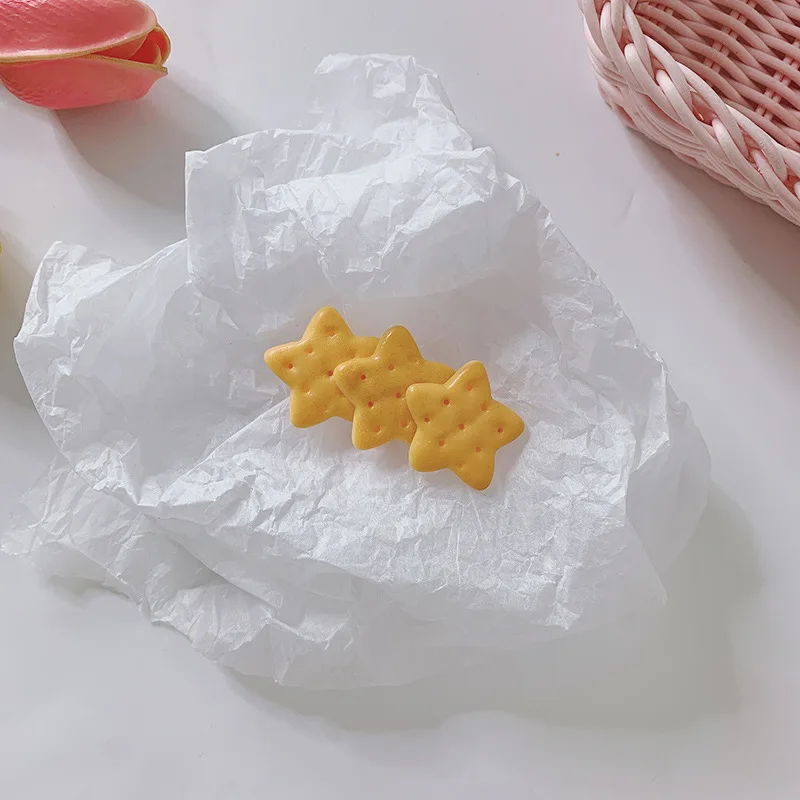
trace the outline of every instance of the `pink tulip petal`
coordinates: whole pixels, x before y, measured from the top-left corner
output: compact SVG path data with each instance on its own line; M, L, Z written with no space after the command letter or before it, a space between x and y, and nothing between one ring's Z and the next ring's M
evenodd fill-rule
M159 65L163 64L169 54L170 46L169 40L161 28L156 28L148 34L139 48L131 55L127 57L130 60L142 63Z
M140 63L160 66L162 62L162 57L161 52L157 45L151 42L146 42L129 60Z
M85 54L114 47L139 38L151 31L158 24L153 10L138 0L0 0L0 63L27 62L44 59L54 59Z
M149 36L141 36L123 44L106 49L93 51L93 54L122 59L130 59L142 46Z
M64 109L100 105L113 102L139 99L145 95L157 80L166 74L166 68L136 62L93 55L66 59L14 64L0 64L0 80L16 96L27 103L51 109Z
M165 30L158 24L154 29L149 32L147 36L147 41L151 41L157 45L162 55L162 63L167 60L171 52L171 42Z

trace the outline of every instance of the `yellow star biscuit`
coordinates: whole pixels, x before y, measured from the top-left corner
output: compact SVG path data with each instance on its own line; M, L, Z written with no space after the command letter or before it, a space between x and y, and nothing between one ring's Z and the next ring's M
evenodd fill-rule
M353 358L371 355L379 341L374 337L355 337L342 316L332 307L323 307L314 315L300 340L271 348L264 355L265 362L276 375L290 387L290 418L293 425L300 428L312 426L336 416L352 421L354 411L352 403L345 398L333 380L334 369L341 363Z
M448 366L425 360L411 334L403 326L395 326L387 331L380 340L372 356L353 360L339 365L334 372L334 380L346 397L355 407L352 435L354 445L361 450L374 448L396 438L410 443L416 429L405 400L408 387L416 383L440 383L448 379L455 372Z
M417 427L409 452L410 465L416 470L425 472L449 468L471 487L481 490L489 486L493 478L496 451L518 437L524 430L524 421L507 407L492 398L488 376L482 363L473 361L466 364L443 385L421 383L410 387L407 393L407 404Z

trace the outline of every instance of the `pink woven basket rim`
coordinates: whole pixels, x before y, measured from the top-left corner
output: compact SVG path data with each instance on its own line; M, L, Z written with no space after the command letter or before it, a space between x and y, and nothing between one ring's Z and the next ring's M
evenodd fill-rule
M688 162L771 208L800 226L800 96L797 110L782 115L782 129L798 139L798 149L784 145L750 117L756 114L728 103L697 71L679 62L665 47L645 31L636 13L637 6L648 6L649 15L663 19L677 9L702 28L706 16L717 20L723 15L718 6L727 7L732 17L724 29L707 28L713 33L735 42L739 58L773 67L775 47L786 55L779 65L783 73L800 76L800 0L588 0L579 0L585 21L585 31L592 63L603 97L622 115L626 122ZM713 51L701 39L689 40L694 48L719 60L727 58L724 50ZM754 32L740 21L743 7L747 9L748 21L763 22L760 18L765 7L772 16ZM758 80L771 88L764 93L764 104L772 110L778 106L768 95L776 86L761 72ZM781 33L789 32L794 42L779 41L771 34L775 17L781 24ZM667 21L689 37L694 31L673 15ZM798 19L782 23L788 8ZM654 19L646 18L643 25L653 31ZM781 90L784 98L790 93L784 84ZM675 40L663 27L664 38ZM738 37L726 36L731 29Z

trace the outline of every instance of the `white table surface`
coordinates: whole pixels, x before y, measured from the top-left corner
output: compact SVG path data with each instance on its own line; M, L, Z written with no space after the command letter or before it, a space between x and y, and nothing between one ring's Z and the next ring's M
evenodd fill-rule
M574 3L549 0L366 0L283 2L264 0L153 0L174 45L170 76L139 104L60 114L33 109L0 92L0 469L0 511L9 508L55 452L28 400L10 349L33 272L52 239L86 243L126 259L141 259L183 235L182 153L261 127L291 126L299 116L315 63L331 51L410 53L439 73L463 124L544 200L563 229L616 295L646 341L666 358L677 392L690 404L712 452L715 489L696 537L666 578L671 601L663 613L632 629L549 644L533 659L398 689L315 694L244 681L215 667L172 631L150 626L130 603L98 590L79 592L44 582L24 563L0 557L0 798L37 798L226 798L494 798L792 798L800 796L800 265L800 230L627 132L598 98L585 52L581 19Z

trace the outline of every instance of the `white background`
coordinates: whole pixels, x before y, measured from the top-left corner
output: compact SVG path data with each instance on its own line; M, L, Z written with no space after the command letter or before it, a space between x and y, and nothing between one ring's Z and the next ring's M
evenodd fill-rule
M506 169L525 180L626 309L644 340L664 356L678 393L689 402L711 449L715 487L696 538L666 578L671 603L663 613L630 631L597 634L548 646L529 659L400 689L318 694L271 687L223 672L170 631L149 626L128 602L106 593L44 583L26 564L0 558L0 797L18 800L33 798L225 798L492 798L792 798L800 796L800 327L800 230L629 133L602 103L592 82L578 10L566 0L312 0L153 0L161 21L174 40L170 76L139 104L58 114L27 107L0 92L0 462L0 511L6 511L48 462L54 450L28 401L10 349L33 272L54 238L88 244L127 260L139 260L183 235L183 153L257 128L293 125L300 115L314 65L330 51L410 53L439 73L461 121L479 142L494 145Z

